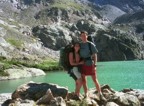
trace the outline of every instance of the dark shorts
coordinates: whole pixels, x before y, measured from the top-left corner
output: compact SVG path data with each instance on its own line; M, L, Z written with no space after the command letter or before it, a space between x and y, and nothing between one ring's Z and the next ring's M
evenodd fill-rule
M96 74L96 70L94 65L86 66L88 65L83 64L81 68L81 73L85 75L95 75Z
M74 67L71 69L70 76L75 80L76 82L76 80L81 78L81 73L79 71L78 67Z

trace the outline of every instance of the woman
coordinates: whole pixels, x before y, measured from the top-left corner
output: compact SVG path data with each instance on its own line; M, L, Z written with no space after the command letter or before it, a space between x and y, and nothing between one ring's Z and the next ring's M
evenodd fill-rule
M79 43L75 43L73 47L73 51L69 53L69 61L71 66L72 64L73 68L72 68L70 73L71 77L75 80L75 93L79 98L80 94L80 89L82 85L82 81L81 74L79 68L80 65L85 63L83 62L85 61L81 61L80 58L79 52L80 48L80 44Z

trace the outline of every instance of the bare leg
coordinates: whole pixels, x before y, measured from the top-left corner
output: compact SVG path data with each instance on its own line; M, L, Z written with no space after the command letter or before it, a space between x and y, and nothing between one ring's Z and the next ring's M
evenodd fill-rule
M101 92L101 90L100 85L97 78L96 79L96 75L93 75L91 76L96 88L97 89L100 94Z
M99 98L104 101L107 101L103 95L101 91L100 85L97 78L96 79L96 74L91 76L94 83L96 87L96 89L97 89L99 94Z
M80 78L81 79L77 79L75 83L76 84L75 87L76 85L75 93L78 97L80 94L80 89L82 85L82 79Z
M85 96L89 96L87 95L88 91L87 80L87 79L85 75L83 73L82 75L83 87L85 95Z

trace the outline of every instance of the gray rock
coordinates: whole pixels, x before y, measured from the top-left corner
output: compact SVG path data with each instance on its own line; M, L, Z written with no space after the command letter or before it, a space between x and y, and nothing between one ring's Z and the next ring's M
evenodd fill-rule
M43 26L38 26L33 28L33 32L35 36L39 37L43 43L44 46L47 47L51 48L52 49L57 50L61 48L61 47L66 45L67 44L72 40L70 36L69 37L69 33L68 29L65 28L60 26L54 25L50 25L52 26L45 26L47 27Z
M67 106L65 100L61 97L57 97L53 100L51 100L50 105L51 106Z
M11 94L13 93L4 93L0 94L0 105L1 106L1 104L3 104L6 100L11 99Z
M123 106L131 106L129 105L134 106L141 106L139 99L135 96L134 95L126 94L125 94L121 92L118 92L114 94L114 99L115 97L114 101L118 104L122 105Z
M0 56L8 57L7 53L0 45Z
M7 69L3 71L9 75L7 76L0 77L0 80L16 79L21 78L30 77L35 76L46 75L45 72L39 69L33 68L25 68L21 69Z
M11 45L7 42L6 42L4 38L0 37L0 45L4 47L10 47Z
M31 99L36 101L37 100L38 100L45 95L48 89L50 89L54 97L56 97L60 96L64 98L66 98L68 91L66 88L58 86L59 85L54 84L42 83L38 83L30 82L28 83L20 86L13 92L12 97L12 99L20 98L23 99Z
M108 106L121 106L116 104L117 103L111 102L109 102L105 105Z
M4 28L0 27L0 36L3 37L6 35L6 30ZM0 21L1 21L1 20L0 19Z
M43 96L39 99L38 99L36 103L39 104L50 104L51 101L55 99L54 98L53 95L50 89L49 88L44 96Z
M139 100L141 104L141 106L143 106L144 104L144 90L136 89L123 89L122 92L132 95L136 96Z

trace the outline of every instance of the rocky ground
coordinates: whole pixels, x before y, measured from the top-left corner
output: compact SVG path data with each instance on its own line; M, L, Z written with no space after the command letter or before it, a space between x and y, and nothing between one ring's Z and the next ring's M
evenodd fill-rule
M124 89L120 91L113 90L110 86L106 85L102 85L101 87L102 91L103 94L106 99L106 101L103 101L105 100L99 98L97 90L95 89L94 88L89 90L89 97L85 98L82 96L79 98L77 98L74 94L74 93L68 91L68 88L62 87L55 84L41 83L29 82L29 83L21 85L11 94L0 94L0 104L3 106L31 106L35 105L36 106L40 105L47 106L143 106L144 104L144 90L132 89Z

